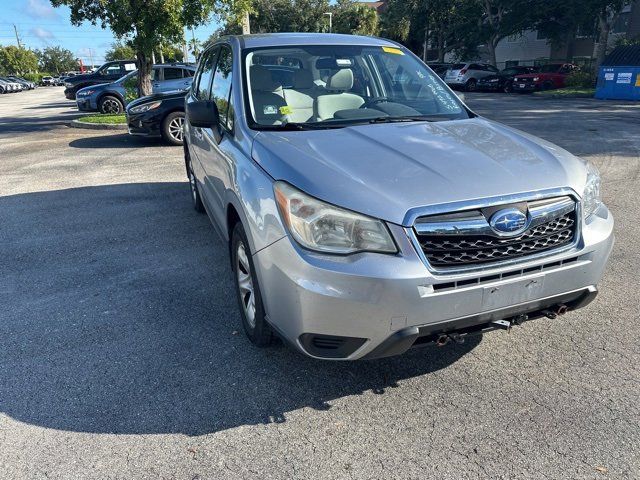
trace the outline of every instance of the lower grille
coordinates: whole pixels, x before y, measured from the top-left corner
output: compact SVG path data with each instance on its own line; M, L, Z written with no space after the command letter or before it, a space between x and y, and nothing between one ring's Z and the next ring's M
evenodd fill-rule
M465 267L509 260L549 251L572 244L575 239L577 222L575 206L567 213L566 202L564 210L559 211L560 215L548 219L546 213L544 219L517 236L506 238L493 233L488 226L483 228L480 234L466 233L462 234L435 232L416 232L417 239L427 260L431 266L444 268L449 267ZM478 217L481 212L471 212Z

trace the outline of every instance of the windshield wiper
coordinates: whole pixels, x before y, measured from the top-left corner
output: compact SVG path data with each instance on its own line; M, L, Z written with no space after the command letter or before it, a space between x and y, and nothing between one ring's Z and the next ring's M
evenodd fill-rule
M378 117L368 120L368 123L374 124L381 123L393 123L412 122L425 121L430 122L437 121L433 117L423 116L407 116L395 117L385 116L383 117Z
M293 122L289 122L278 125L260 125L261 129L268 130L273 130L280 131L284 130L291 131L318 130L320 129L343 128L345 125L320 124L304 123Z

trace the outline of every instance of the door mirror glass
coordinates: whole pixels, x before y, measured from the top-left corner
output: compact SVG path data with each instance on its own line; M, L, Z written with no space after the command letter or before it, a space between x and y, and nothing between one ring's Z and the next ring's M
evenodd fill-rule
M219 122L219 115L217 106L215 102L210 100L203 100L187 103L186 110L187 117L191 125L195 127L206 128L213 128L218 126Z

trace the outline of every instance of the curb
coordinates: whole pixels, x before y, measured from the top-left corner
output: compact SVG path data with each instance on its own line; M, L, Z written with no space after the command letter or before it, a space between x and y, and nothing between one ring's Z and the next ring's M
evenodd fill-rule
M76 128L98 130L127 130L127 124L98 124L86 122L82 122L77 120L72 120L69 124L70 127Z

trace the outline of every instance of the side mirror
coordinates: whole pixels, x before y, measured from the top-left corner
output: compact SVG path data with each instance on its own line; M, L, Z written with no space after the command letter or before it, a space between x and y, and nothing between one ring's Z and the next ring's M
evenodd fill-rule
M219 123L219 114L217 106L215 102L210 100L205 100L203 101L198 101L187 103L186 108L186 114L190 124L195 127L206 128L210 128L217 127Z

